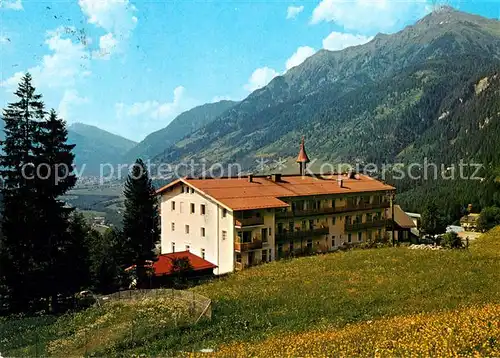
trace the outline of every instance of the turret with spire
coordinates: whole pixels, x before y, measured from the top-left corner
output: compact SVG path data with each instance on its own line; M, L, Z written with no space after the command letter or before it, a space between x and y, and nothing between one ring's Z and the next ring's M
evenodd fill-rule
M301 141L299 153L296 162L300 164L299 165L300 175L303 176L306 174L306 169L307 163L311 162L310 161L306 153L305 146L305 140L304 136L303 136Z

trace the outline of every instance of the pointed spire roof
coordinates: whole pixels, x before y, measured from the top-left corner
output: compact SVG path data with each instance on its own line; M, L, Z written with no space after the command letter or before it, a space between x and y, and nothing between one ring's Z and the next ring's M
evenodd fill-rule
M310 162L305 150L305 141L304 136L303 136L301 141L299 153L296 162L299 163L306 163Z

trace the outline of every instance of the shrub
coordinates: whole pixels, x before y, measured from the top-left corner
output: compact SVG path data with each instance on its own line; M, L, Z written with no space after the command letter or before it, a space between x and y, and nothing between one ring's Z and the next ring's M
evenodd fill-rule
M463 248L463 244L461 239L456 232L449 232L441 236L441 237L440 243L442 247L454 249L452 248Z
M478 219L477 224L478 228L483 232L487 231L500 224L500 208L496 207L485 207L481 212Z

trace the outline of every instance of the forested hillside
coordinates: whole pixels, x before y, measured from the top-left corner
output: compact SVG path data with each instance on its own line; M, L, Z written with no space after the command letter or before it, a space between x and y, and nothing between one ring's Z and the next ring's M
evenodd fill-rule
M85 168L83 175L87 176L92 175L99 175L100 169L100 165L108 163L114 166L120 163L124 152L129 150L137 144L130 140L103 130L94 126L87 125L80 123L75 123L68 127L68 142L75 145L74 154L75 152L75 163L79 169L85 163Z

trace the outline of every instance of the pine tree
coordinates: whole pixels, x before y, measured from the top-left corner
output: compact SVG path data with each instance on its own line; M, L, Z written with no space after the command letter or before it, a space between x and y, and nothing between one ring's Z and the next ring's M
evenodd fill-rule
M125 252L130 261L130 265L136 265L137 287L144 287L147 283L146 261L156 259L153 252L155 245L159 240L159 216L157 198L156 194L147 170L142 160L138 159L133 166L125 184L125 207L123 231L125 243Z
M9 293L11 308L18 311L26 310L31 301L41 298L39 279L45 268L42 262L38 260L35 249L38 227L37 223L38 213L36 209L36 187L34 179L35 170L34 166L37 147L37 137L40 130L40 122L45 116L44 106L41 95L35 93L30 73L22 78L15 95L18 101L9 104L3 111L3 119L5 123L5 139L2 143L3 153L0 157L0 171L3 181L1 192L3 197L2 218L2 238L0 256L0 272Z
M421 224L421 230L427 235L436 235L444 233L446 230L446 223L443 217L434 203L430 203L422 213Z

